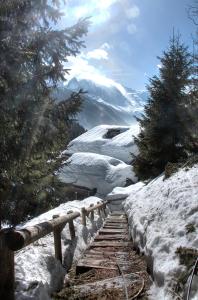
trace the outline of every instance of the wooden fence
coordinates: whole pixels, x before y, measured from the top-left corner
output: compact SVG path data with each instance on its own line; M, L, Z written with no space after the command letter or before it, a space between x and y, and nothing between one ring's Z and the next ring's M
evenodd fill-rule
M81 215L80 212L67 211L67 214L61 216L57 215L54 215L52 220L46 221L39 224L33 226L29 226L19 230L15 230L14 228L9 228L0 230L0 299L5 300L15 300L14 294L15 286L14 255L15 251L20 250L26 246L31 244L43 237L53 232L54 240L55 257L62 263L62 254L61 237L61 233L63 229L68 222L71 239L75 239L75 229L73 221L77 218L81 216L82 220L82 225L86 226L86 217L90 217L93 222L94 218L94 210L97 210L99 215L104 214L104 218L106 215L106 210L105 212L107 202L97 202L97 205L92 204L87 208L81 208Z

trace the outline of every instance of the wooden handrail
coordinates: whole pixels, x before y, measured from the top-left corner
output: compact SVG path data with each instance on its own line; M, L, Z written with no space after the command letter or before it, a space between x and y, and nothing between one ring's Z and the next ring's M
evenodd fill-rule
M62 264L62 252L61 233L64 227L68 222L71 239L75 239L75 229L74 225L73 220L81 215L82 219L82 224L86 227L86 218L90 212L91 216L90 218L93 222L94 218L94 210L97 210L100 217L103 210L104 216L106 216L105 210L107 202L104 202L99 202L95 205L91 203L90 207L81 209L81 214L78 212L68 211L67 214L61 216L57 215L54 215L52 220L47 221L31 226L26 227L18 230L11 228L10 230L9 228L0 230L0 299L15 300L14 291L14 284L15 280L14 275L14 251L19 250L45 236L53 232L54 238L54 242L55 256Z
M51 220L43 222L39 224L33 226L29 226L23 229L17 230L12 229L7 232L5 238L8 248L13 251L19 250L28 245L49 234L55 230L53 229L64 226L64 225L71 220L72 220L80 216L80 212L71 212L73 213L69 214L55 218Z
M92 211L96 210L96 209L104 207L104 203L100 203L98 204L97 204L93 206L91 206L87 208L86 209L87 214L88 214Z
M105 209L107 204L107 202L106 201L104 202L97 202L97 204L95 205L91 204L89 208L82 207L84 208L81 209L82 223L85 227L86 225L86 217L90 215L88 214L91 213L91 219L93 222L94 218L94 210L96 210L97 208L99 216L101 215L100 212L100 210L103 210L105 217L106 215Z

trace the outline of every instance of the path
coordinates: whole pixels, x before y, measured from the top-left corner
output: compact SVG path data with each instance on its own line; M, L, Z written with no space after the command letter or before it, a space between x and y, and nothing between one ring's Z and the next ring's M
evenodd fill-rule
M144 300L148 299L146 292L151 282L150 281L149 276L146 270L146 265L144 257L140 256L134 251L132 242L129 238L127 216L122 212L115 212L107 217L102 228L98 232L93 241L85 251L82 258L78 261L77 265L73 267L70 273L70 278L63 290L56 295L55 299L68 299L105 300L140 299Z

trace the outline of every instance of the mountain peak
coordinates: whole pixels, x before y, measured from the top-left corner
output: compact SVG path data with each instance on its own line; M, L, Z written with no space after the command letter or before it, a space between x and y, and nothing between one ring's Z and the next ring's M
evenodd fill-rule
M76 77L73 77L72 80L71 78L67 84L67 87L68 89L76 91L79 87L79 83Z
M129 125L134 124L136 121L135 117L140 115L143 111L143 107L146 101L141 93L129 88L123 87L121 84L117 83L113 80L107 78L107 82L97 81L95 77L91 79L82 77L73 77L68 81L67 85L63 88L62 94L68 94L74 91L84 90L86 93L83 98L84 98L82 110L77 117L80 123L84 128L89 129L93 127L99 125L104 124ZM102 76L103 80L106 78Z

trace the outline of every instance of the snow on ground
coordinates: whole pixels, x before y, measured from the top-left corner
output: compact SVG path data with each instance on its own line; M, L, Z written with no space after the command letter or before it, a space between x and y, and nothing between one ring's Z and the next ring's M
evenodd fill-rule
M147 257L150 268L153 269L153 274L155 282L151 289L151 299L156 300L173 300L174 298L169 291L174 281L185 268L179 264L179 258L175 251L179 246L198 249L198 165L187 171L181 170L168 179L164 180L163 175L146 185L140 182L132 186L125 188L116 188L108 197L116 200L116 192L118 199L122 194L122 197L127 196L124 206L129 219L130 229L134 242ZM198 300L198 277L193 284L191 300ZM195 232L187 233L186 224L193 224L196 229Z
M93 221L87 220L87 226L85 227L81 225L81 218L74 219L74 223L76 234L75 240L71 241L67 223L62 232L62 250L64 258L64 269L58 260L56 260L54 256L54 246L53 235L51 234L26 247L20 251L16 253L15 258L16 300L50 300L50 294L60 288L66 272L71 265L72 262L77 260L90 242L94 234L102 224L102 218L97 215L97 211L94 211L95 215L95 220ZM66 213L70 210L76 211L80 211L82 207L87 207L91 204L95 204L102 199L95 197L89 197L82 201L73 201L62 204L58 207L47 212L27 222L23 227L30 226L52 219L53 215L62 215Z
M83 134L78 137L69 143L68 148L65 152L73 153L78 152L89 152L96 153L113 157L121 160L127 163L130 163L132 159L132 153L137 154L137 147L134 143L134 139L133 136L138 134L139 127L136 125L130 127L122 126L103 125L95 127ZM120 134L119 134L112 138L106 138L107 132L113 129L120 130Z
M131 185L127 187L117 187L113 189L111 193L108 194L105 198L108 202L108 206L110 211L120 211L124 210L124 206L125 200L133 189L134 189L135 185Z
M63 182L68 183L79 186L86 187L91 189L96 188L99 195L103 196L112 191L113 188L117 186L125 186L127 177L135 182L137 181L131 166L126 164L122 161L108 156L92 153L74 153L64 164L61 170L59 170L59 177Z

